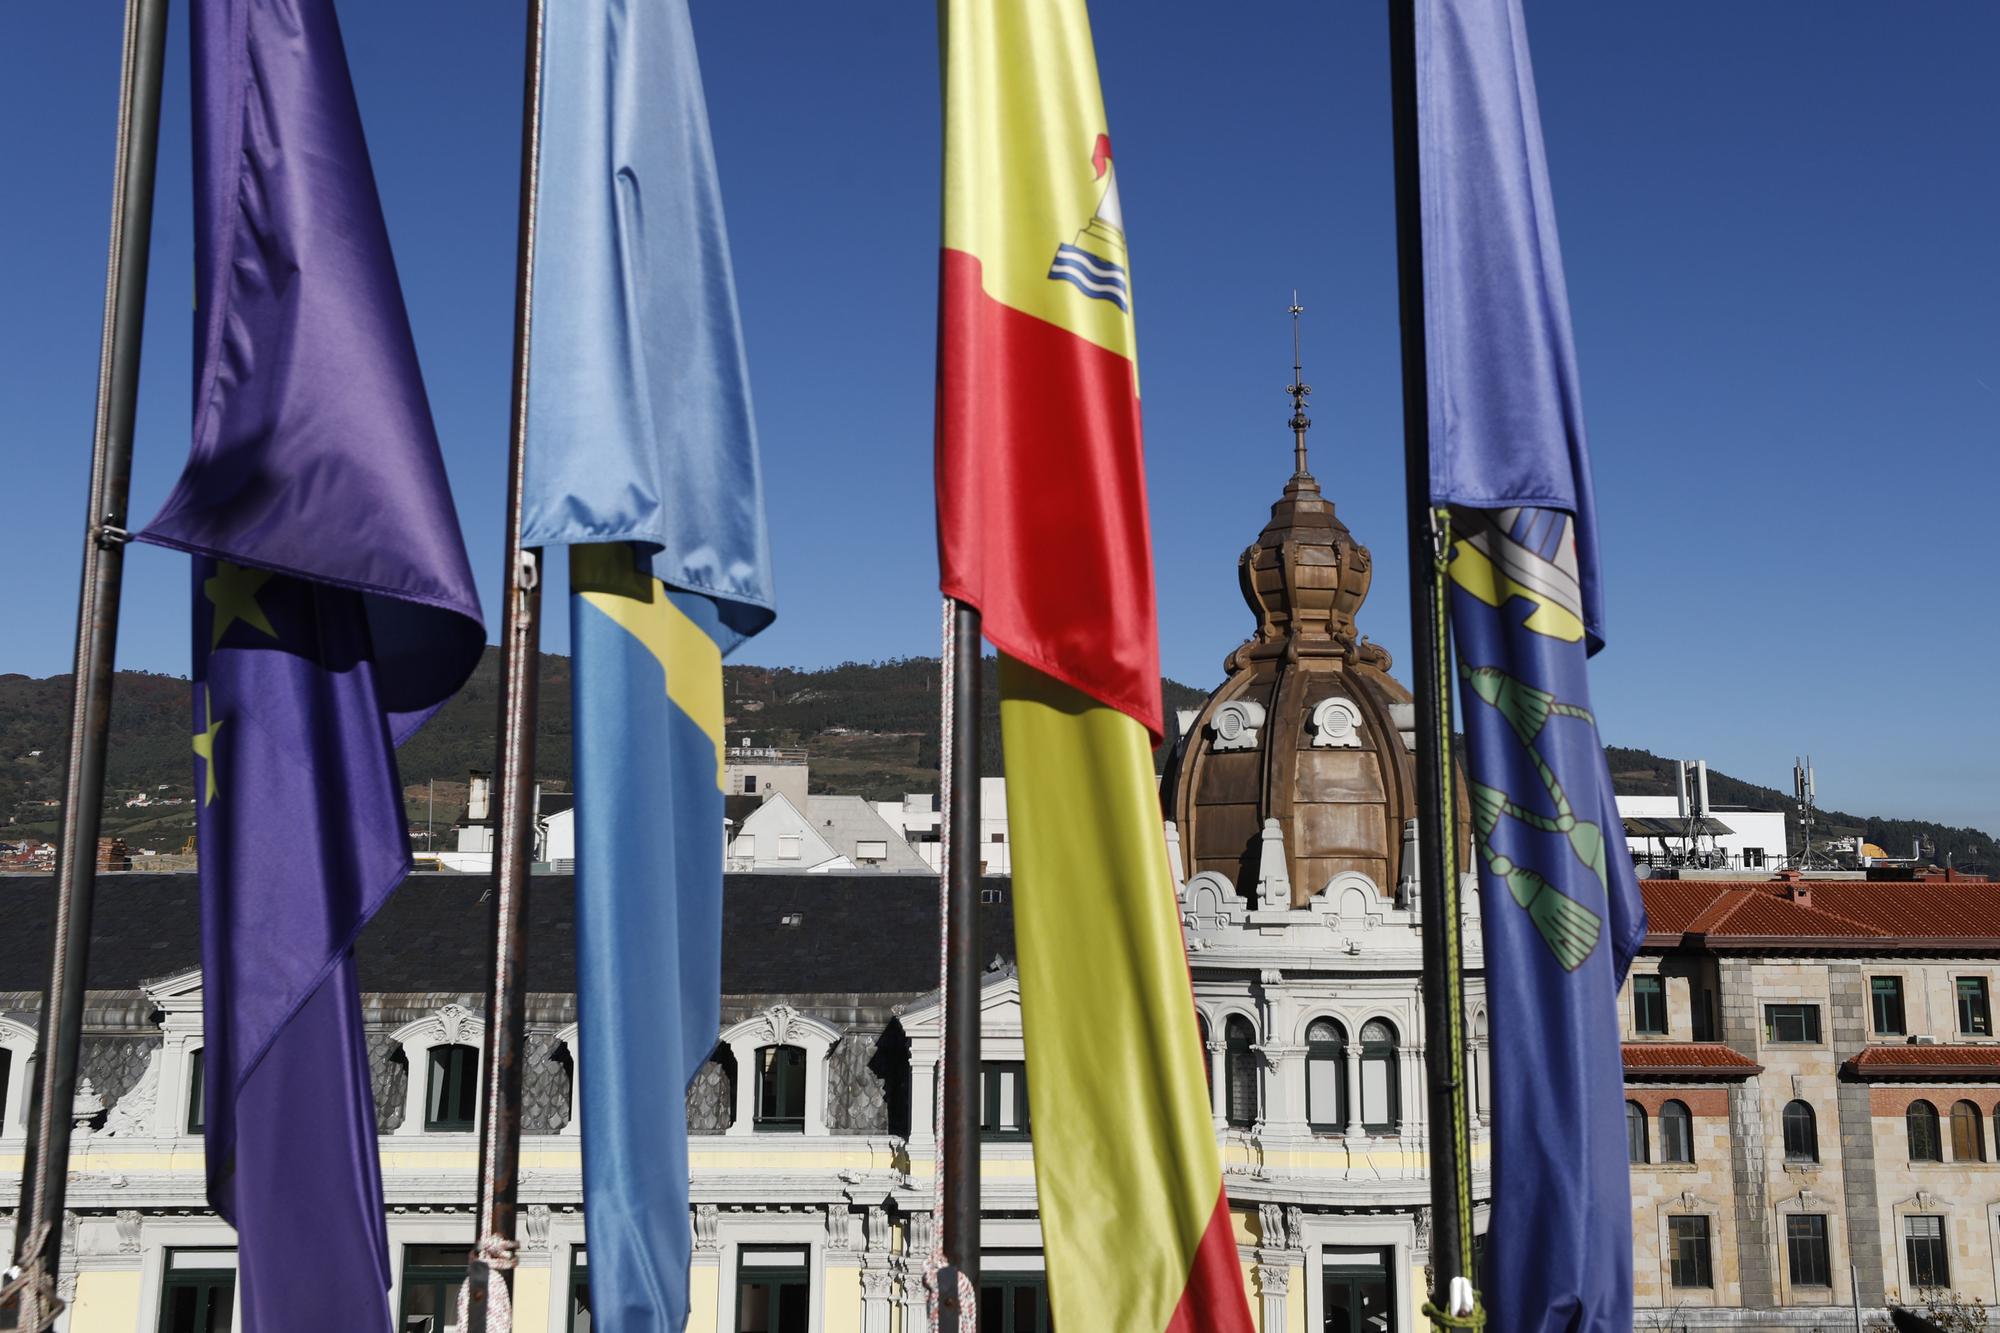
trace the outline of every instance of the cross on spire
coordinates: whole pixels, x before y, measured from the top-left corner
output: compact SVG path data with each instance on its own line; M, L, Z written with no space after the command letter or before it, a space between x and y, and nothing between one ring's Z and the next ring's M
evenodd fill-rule
M1304 311L1295 288L1289 310L1292 317L1294 340L1294 378L1287 390L1294 400L1294 412L1289 424L1295 434L1295 475L1303 476L1308 474L1307 461L1306 431L1312 423L1305 413L1306 400L1312 389L1302 381L1301 338L1301 316Z

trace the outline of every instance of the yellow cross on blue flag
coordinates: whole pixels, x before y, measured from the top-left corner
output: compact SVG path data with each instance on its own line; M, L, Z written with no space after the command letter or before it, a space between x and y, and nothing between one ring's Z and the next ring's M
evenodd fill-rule
M581 1113L594 1315L619 1333L679 1333L687 1317L690 1234L684 1090L713 1049L719 1028L723 836L723 656L774 617L761 482L731 262L686 0L566 0L546 13L523 542L571 547Z

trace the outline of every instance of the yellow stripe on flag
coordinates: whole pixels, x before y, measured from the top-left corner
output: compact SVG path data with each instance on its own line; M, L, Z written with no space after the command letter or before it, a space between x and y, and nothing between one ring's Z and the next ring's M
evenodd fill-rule
M666 692L674 704L707 735L714 747L717 786L726 792L722 655L719 645L675 604L660 581L639 571L627 543L576 545L570 551L572 587L591 605L636 638L663 668Z
M1017 943L1039 1203L1056 1327L1103 1333L1162 1333L1180 1306L1199 1243L1221 1195L1221 1175L1175 891L1169 874L1148 733L1138 722L1003 654L1000 672ZM1057 1261L1088 1258L1088 1274Z
M973 255L982 264L982 287L995 301L1043 319L1130 360L1135 356L1133 322L1127 311L1048 276L1058 246L1088 229L1114 182L1115 167L1101 175L1094 159L1098 136L1109 134L1086 7L1080 0L945 0L941 7L947 69L944 247Z

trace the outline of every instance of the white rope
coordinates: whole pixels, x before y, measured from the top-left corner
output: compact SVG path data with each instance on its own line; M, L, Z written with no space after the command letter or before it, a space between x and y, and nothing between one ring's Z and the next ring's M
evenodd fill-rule
M932 1249L925 1259L924 1282L929 1333L952 1333L940 1328L940 1270L946 1266L942 1243L944 1162L944 1076L948 1055L948 1002L950 934L950 853L955 711L952 669L955 656L955 604L949 597L942 602L941 657L941 697L939 871L940 918L939 941L939 1075L934 1079ZM977 1295L963 1271L958 1274L960 1327L968 1326L976 1310Z
M504 1272L516 1268L516 1240L488 1233L471 1254L473 1262L484 1262L487 1272L487 1310L485 1326L487 1333L512 1333L512 1311ZM462 1333L469 1328L469 1309L472 1280L469 1272L458 1293L456 1326Z

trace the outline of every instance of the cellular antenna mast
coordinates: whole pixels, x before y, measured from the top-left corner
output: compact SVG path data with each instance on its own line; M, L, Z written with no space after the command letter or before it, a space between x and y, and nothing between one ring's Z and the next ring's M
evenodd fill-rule
M1304 311L1295 288L1289 310L1292 317L1294 338L1294 379L1286 390L1294 399L1294 412L1289 424L1295 434L1295 475L1308 475L1306 433L1311 423L1305 412L1306 399L1313 390L1302 381L1301 338L1301 316Z

